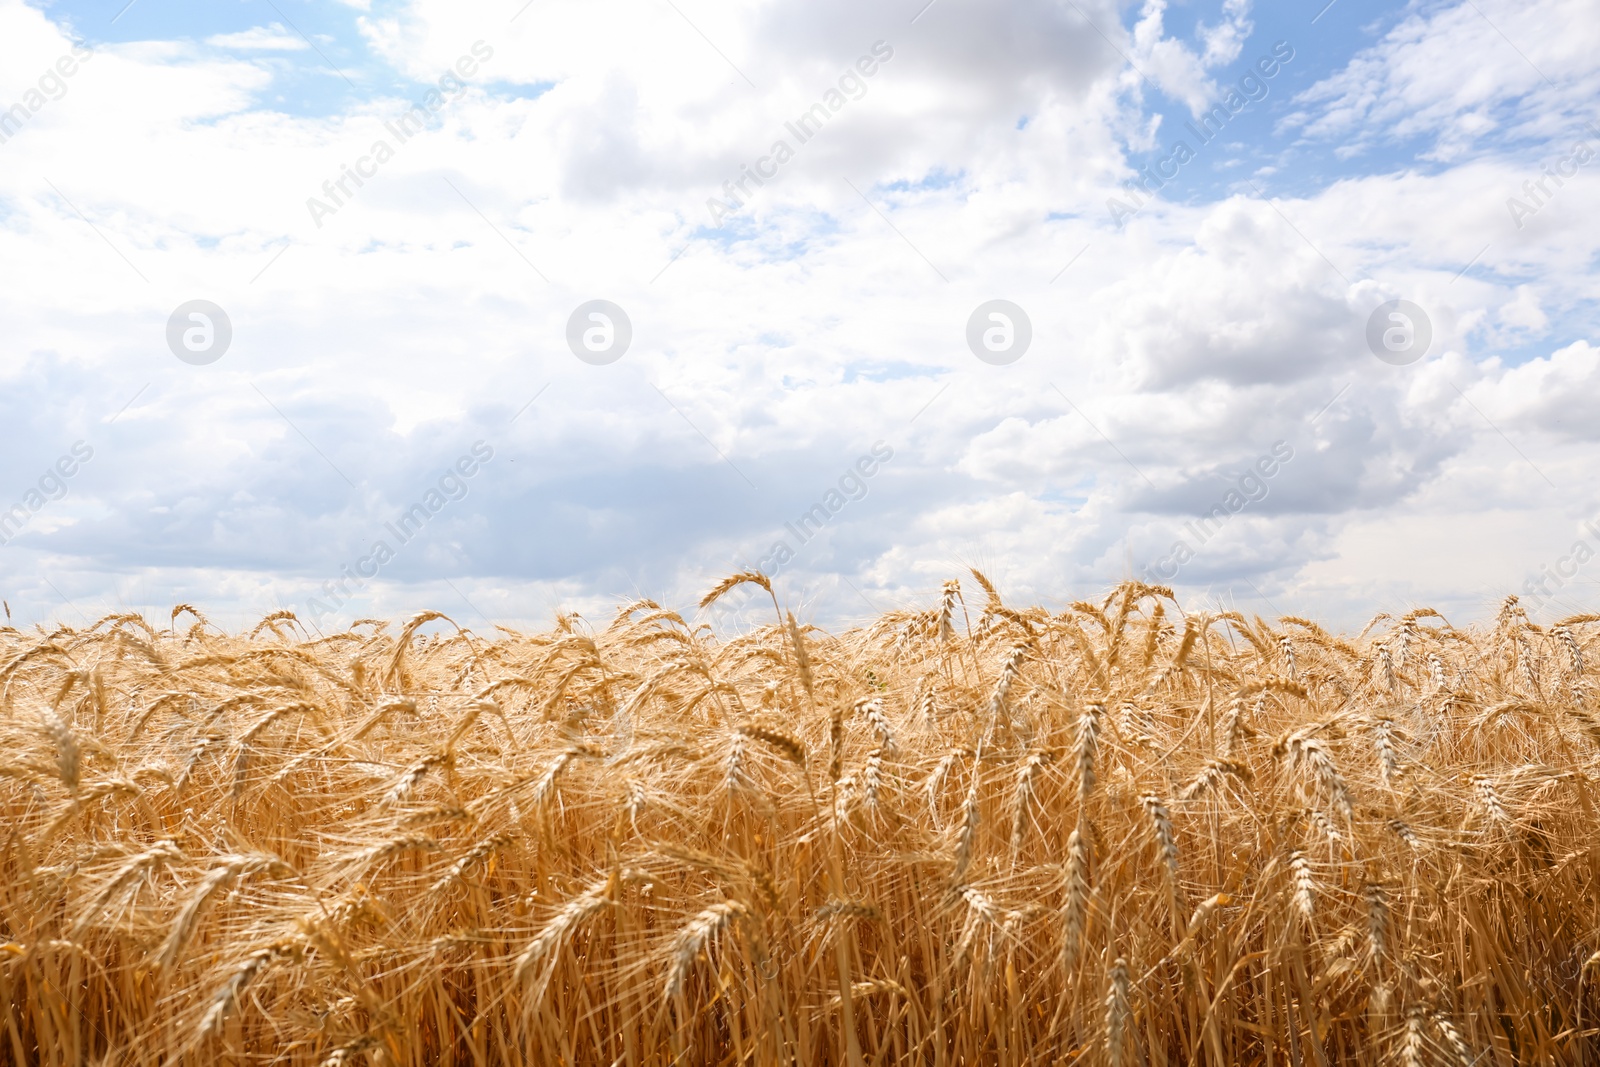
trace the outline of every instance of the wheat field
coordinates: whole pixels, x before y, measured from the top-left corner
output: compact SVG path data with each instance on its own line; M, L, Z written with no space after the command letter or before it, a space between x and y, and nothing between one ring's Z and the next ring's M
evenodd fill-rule
M1580 1063L1596 1045L1600 851L1595 813L1600 714L1584 664L1600 615L1539 627L1509 598L1492 625L1458 630L1432 610L1377 618L1358 636L1334 636L1307 619L1182 612L1169 590L1133 583L1060 613L1010 607L978 572L918 612L895 612L837 636L798 624L772 597L770 623L727 637L645 600L598 624L563 615L547 633L471 633L435 612L312 636L287 612L230 635L184 604L166 621L116 614L87 629L0 630L0 866L0 1061L13 1064L964 1064L1247 1065ZM730 577L705 598L772 594L764 577Z

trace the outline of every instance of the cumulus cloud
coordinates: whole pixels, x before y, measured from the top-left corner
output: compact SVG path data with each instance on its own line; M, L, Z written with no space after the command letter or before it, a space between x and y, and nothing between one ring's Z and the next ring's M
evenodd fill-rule
M1595 184L1582 171L1518 221L1505 204L1571 141L1567 121L1593 64L1567 42L1480 4L1558 87L1546 84L1467 4L1420 8L1354 55L1296 57L1319 81L1300 95L1275 183L1153 201L1117 230L1104 211L1165 101L1194 110L1254 44L1250 5L1226 0L1178 35L1161 0L1124 14L1110 3L936 4L921 13L885 4L653 5L626 21L576 0L516 8L418 0L354 12L358 47L392 72L384 88L298 110L279 105L286 63L315 56L254 57L280 30L247 25L207 39L226 56L177 39L99 41L69 88L0 148L0 262L7 264L0 414L27 445L0 457L0 504L20 497L74 441L92 442L96 456L0 553L0 576L27 617L194 599L224 618L306 605L477 440L495 457L341 612L406 612L426 600L486 626L641 594L685 605L726 572L756 563L875 441L895 456L783 569L783 593L825 621L919 600L974 562L1019 598L1071 599L1147 569L1279 441L1294 455L1176 579L1190 598L1256 597L1346 623L1367 606L1418 598L1475 611L1495 582L1512 589L1592 492L1593 286ZM0 8L0 101L19 98L73 41L65 18L15 4ZM975 360L964 338L972 309L1000 295L1026 308L1035 340L1022 361L999 368ZM595 297L616 301L633 320L633 347L613 366L587 366L566 349L567 316ZM203 368L176 361L164 337L174 307L199 297L225 308L235 337L224 359ZM1367 350L1367 317L1396 297L1427 309L1433 343L1419 363L1390 367ZM1374 146L1421 139L1426 155L1326 178L1295 163L1304 145ZM794 155L764 184L744 176L781 139ZM828 118L803 142L787 126L819 103ZM734 185L741 203L720 226L706 208ZM1419 545L1448 541L1456 567L1440 568Z

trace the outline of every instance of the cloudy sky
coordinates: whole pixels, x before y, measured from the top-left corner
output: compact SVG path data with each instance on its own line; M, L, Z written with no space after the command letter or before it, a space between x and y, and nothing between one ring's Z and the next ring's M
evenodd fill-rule
M635 595L687 609L725 573L763 565L802 614L835 625L934 599L942 580L979 566L1014 600L1058 606L1133 576L1175 585L1185 602L1358 625L1374 612L1431 604L1466 622L1518 591L1543 619L1598 605L1600 508L1596 252L1600 244L1600 9L1593 0L1448 0L1438 3L1048 0L220 0L0 0L0 510L0 588L20 624L196 603L230 626L288 607L327 626L433 606L470 625L545 623L558 608L598 616Z

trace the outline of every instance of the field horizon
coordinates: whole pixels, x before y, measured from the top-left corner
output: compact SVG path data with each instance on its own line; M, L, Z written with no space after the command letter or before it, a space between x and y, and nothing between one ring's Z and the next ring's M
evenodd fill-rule
M548 631L479 635L430 610L314 638L286 611L230 635L186 603L155 623L129 612L80 628L0 629L0 807L7 825L0 902L1 1063L586 1064L1285 1064L1579 1063L1598 1048L1592 971L1600 959L1600 844L1593 833L1600 718L1590 667L1600 614L1536 625L1510 596L1493 621L1458 629L1429 608L1376 617L1360 632L1339 636L1304 618L1183 611L1168 589L1131 581L1060 612L1011 605L974 570L928 605L833 634L796 622L758 572L731 575L699 602L752 593L769 604L766 624L724 637L649 600L624 604L604 623L563 614Z

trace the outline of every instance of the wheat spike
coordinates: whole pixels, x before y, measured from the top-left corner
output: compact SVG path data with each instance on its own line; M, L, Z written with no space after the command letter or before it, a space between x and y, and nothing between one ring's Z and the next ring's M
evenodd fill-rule
M205 911L211 904L217 893L231 886L240 878L259 871L269 870L288 871L288 867L278 857L270 855L234 855L225 857L222 862L208 872L173 921L167 937L155 957L156 966L167 968L174 966L191 940Z
M684 985L697 957L728 927L747 918L749 914L748 907L736 901L728 900L710 906L699 913L678 932L670 960L663 996L669 1001L683 994Z
M1111 1067L1121 1067L1125 1059L1125 1042L1129 1020L1131 1016L1130 999L1130 983L1127 960L1118 956L1111 969L1106 1000L1106 1040L1107 1058Z
M1104 703L1092 702L1085 706L1078 719L1077 728L1077 750L1076 759L1077 767L1079 816L1080 822L1085 818L1088 801L1096 783L1095 765L1099 749L1099 737L1102 719L1105 713Z
M803 767L806 762L806 751L802 742L788 734L754 724L742 724L735 728L736 732L753 740L758 741L777 751L784 759L798 767Z
M1179 868L1179 857L1170 814L1167 807L1157 795L1147 794L1140 798L1141 805L1149 820L1151 831L1155 839L1159 854L1171 878L1176 880Z
M872 698L858 702L857 709L864 715L879 738L880 747L891 752L896 748L893 734L884 711L882 699Z
M852 996L858 1000L878 996L890 996L905 997L909 995L904 987L898 983L888 979L874 979L851 983ZM830 1007L836 1008L842 1003L842 998L836 994L829 1001Z
M1401 1061L1404 1067L1425 1067L1424 1016L1420 1007L1414 1006L1407 1012L1406 1026L1401 1045Z
M1378 757L1381 779L1386 787L1393 787L1398 770L1398 758L1392 741L1393 721L1386 716L1374 717L1370 725L1370 729L1375 751Z
M1388 942L1389 922L1389 912L1388 895L1383 886L1377 883L1369 883L1366 887L1365 893L1368 905L1368 941L1373 957L1380 960L1384 957Z
M614 881L609 877L591 884L584 892L572 898L549 920L516 958L513 970L514 980L530 985L530 1006L541 1001L555 968L559 949L577 928L595 914L613 903Z
M1295 912L1308 924L1314 919L1316 888L1315 880L1309 860L1301 850L1294 850L1290 857L1290 867L1293 880L1292 905Z
M1062 911L1063 946L1061 960L1063 968L1069 971L1076 967L1081 951L1090 889L1088 868L1089 858L1088 847L1081 832L1075 828L1069 836L1067 845L1066 898Z
M489 836L476 844L453 863L443 876L432 884L430 891L436 893L441 892L464 877L465 873L495 852L518 840L519 835L513 832L503 831Z
M750 788L752 784L744 767L746 760L746 734L740 731L735 731L729 744L724 776L724 786L731 793L737 792Z
M1513 827L1513 822L1496 788L1493 779L1486 775L1472 775L1471 782L1474 792L1493 823L1502 828L1509 829Z
M963 882L971 863L978 829L981 819L981 812L978 802L980 780L977 767L974 767L973 778L962 807L959 828L957 833L954 854L954 865L950 880L955 885Z
M868 807L875 811L879 808L884 790L884 749L878 748L869 753L863 767L863 781L864 797Z
M298 959L303 951L297 940L284 940L251 953L232 973L226 982L213 993L198 1028L200 1037L205 1038L218 1032L227 1016L236 1008L242 991L255 980L275 961L282 959Z
M942 643L950 641L954 636L952 617L956 600L960 593L959 581L947 580L943 585L937 627L938 640Z
M1584 674L1584 663L1581 649L1576 640L1570 627L1565 625L1557 625L1550 631L1561 645L1568 658L1568 668L1570 675L1575 677Z
M1035 749L1023 760L1019 768L1013 796L1013 826L1011 846L1014 854L1021 849L1027 829L1036 780L1042 768L1050 757L1049 751Z
M1330 801L1348 823L1353 817L1353 799L1347 785L1335 766L1326 744L1319 739L1296 735L1291 737L1281 747L1290 764L1306 772L1312 780L1324 800Z
M1477 1057L1473 1056L1469 1047L1456 1027L1446 1016L1439 1012L1434 1012L1431 1019L1440 1032L1458 1067L1472 1067L1477 1061Z
M771 581L764 575L754 571L742 571L725 578L720 582L700 600L699 607L703 610L724 595L742 584L755 584L772 595Z
M145 881L149 874L157 868L182 859L184 854L172 839L162 839L147 849L128 858L98 892L93 896L89 905L83 909L72 929L72 936L75 941L112 901Z

